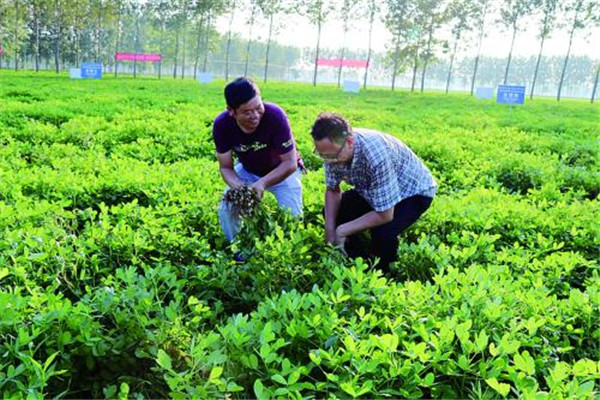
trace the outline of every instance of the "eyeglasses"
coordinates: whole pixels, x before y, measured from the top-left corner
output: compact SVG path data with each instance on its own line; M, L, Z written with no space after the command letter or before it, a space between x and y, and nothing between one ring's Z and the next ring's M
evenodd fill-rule
M348 138L347 136L342 146L337 153L333 154L322 154L317 151L316 146L312 151L324 161L329 162L338 160L340 155L344 149L347 143Z

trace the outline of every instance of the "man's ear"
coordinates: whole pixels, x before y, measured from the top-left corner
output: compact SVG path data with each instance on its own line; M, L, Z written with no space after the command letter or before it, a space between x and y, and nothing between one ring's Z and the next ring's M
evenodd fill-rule
M347 139L348 145L353 146L354 142L354 135L349 135Z
M228 106L227 108L228 114L232 117L236 116L235 115L235 110L232 108Z

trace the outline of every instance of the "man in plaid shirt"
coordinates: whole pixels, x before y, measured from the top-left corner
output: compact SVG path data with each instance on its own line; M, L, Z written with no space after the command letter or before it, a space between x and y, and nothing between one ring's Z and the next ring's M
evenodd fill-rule
M316 153L321 157L325 165L326 182L325 207L326 241L344 249L350 257L374 255L380 259L379 267L385 272L389 272L389 264L397 259L398 235L414 223L429 207L436 193L437 185L429 170L410 148L396 138L381 132L361 128L353 129L343 116L331 113L320 113L311 130ZM371 230L371 249L365 249L358 233ZM353 189L342 193L340 186L342 180L353 186Z

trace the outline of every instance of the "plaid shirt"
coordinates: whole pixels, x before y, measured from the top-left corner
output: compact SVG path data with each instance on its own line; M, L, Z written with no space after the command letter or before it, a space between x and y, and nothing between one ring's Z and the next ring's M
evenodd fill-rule
M416 195L432 197L436 194L437 185L429 170L417 156L406 145L396 138L378 131L360 128L353 130L354 142L354 154L350 164L325 163L326 184L328 188L338 188L342 180L354 186L355 190L369 203L374 210L380 212L391 208L404 199Z

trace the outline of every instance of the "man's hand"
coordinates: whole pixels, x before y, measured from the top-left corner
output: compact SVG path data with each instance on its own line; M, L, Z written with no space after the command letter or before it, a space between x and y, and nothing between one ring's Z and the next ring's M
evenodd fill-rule
M264 195L265 187L264 183L260 180L258 180L250 186L253 189L257 192L259 199L262 199L263 195Z
M338 231L333 229L326 229L326 242L330 244L340 251L343 255L347 256L347 252L346 252L344 247L347 237L338 235Z
M336 235L335 229L326 229L326 238L325 236L326 243L329 243L335 245L336 239L337 238Z

